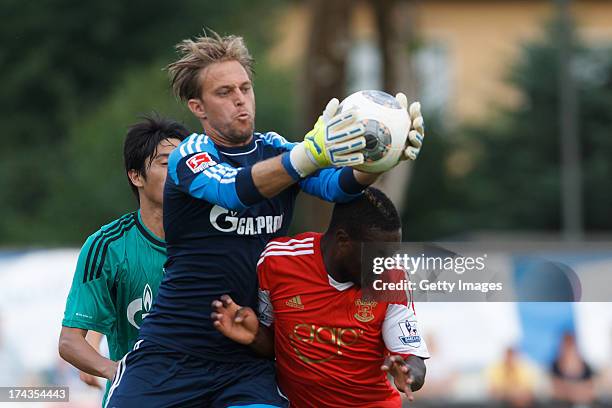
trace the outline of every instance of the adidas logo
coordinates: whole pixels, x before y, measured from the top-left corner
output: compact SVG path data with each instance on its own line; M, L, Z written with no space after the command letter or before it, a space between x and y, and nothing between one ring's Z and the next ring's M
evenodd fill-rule
M300 296L299 295L289 299L286 303L286 305L290 307L300 309L304 309L304 305L302 304Z

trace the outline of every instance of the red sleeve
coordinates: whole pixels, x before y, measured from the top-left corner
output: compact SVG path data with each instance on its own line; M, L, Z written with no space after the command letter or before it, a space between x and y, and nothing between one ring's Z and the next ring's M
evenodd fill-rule
M268 264L271 260L261 257L257 267L257 271L259 283L259 287L261 290L265 290L269 291L270 289L269 273L268 268L269 270Z

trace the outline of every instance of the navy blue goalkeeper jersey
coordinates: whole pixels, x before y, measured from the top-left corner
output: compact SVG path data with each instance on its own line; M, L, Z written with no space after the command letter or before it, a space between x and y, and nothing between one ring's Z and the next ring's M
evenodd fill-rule
M323 169L288 188L273 198L264 198L254 186L250 170L255 163L290 151L295 146L274 132L263 134L255 133L251 142L247 146L235 147L218 146L206 135L194 134L183 141L170 155L164 194L164 222L168 258L165 268L165 275L150 313L143 322L140 332L141 338L184 353L212 360L233 361L256 358L249 348L238 344L222 336L213 326L210 318L212 301L227 293L239 304L257 309L258 286L256 264L261 251L270 239L287 234L297 194L301 190L328 201L341 202L350 200L359 194L363 188L355 179L351 168L331 168Z

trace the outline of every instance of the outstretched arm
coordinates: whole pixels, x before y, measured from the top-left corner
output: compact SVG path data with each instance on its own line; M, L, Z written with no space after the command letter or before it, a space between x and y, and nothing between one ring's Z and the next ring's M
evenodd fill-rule
M250 307L242 307L234 302L229 295L223 295L220 299L212 302L213 311L211 315L214 327L225 336L238 343L250 346L257 353L265 357L274 357L274 336L272 328L266 327L260 323L255 312Z
M282 164L283 156L276 156L276 157L260 162L254 165L252 170L252 174L254 185L262 196L269 198L274 196L296 182L285 169ZM366 187L374 183L381 174L367 173L351 168L331 168L321 170L322 174L328 172L332 174L336 172L345 171L350 172L345 177L354 180L355 187L351 190L351 187L345 188L341 188L351 182L349 179L344 185L340 184L336 189L341 189L345 194L358 194ZM300 182L303 188L314 177L308 177ZM313 192L313 194L325 199L320 193ZM319 191L326 187L314 190ZM314 179L320 178L315 176Z
M282 155L242 168L235 168L219 160L220 154L209 136L195 134L186 139L170 156L168 164L168 176L180 190L195 198L202 199L232 210L240 210L251 206L267 198L273 197L291 185L309 176L322 168L358 164L363 162L363 154L358 151L365 147L364 126L356 121L356 111L349 111L337 114L338 100L333 99L315 125L302 142L287 147Z

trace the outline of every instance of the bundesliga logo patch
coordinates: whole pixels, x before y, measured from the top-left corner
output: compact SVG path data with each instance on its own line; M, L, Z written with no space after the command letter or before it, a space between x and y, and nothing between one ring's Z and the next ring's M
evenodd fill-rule
M203 152L195 155L189 158L186 162L187 166L190 168L193 173L197 173L217 164L214 160L213 161L207 152Z

